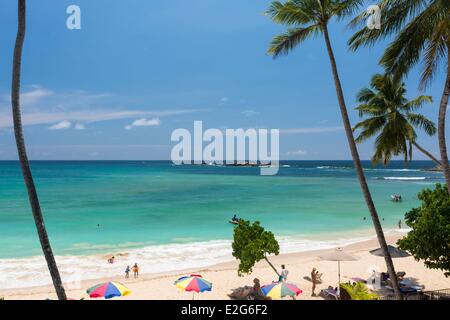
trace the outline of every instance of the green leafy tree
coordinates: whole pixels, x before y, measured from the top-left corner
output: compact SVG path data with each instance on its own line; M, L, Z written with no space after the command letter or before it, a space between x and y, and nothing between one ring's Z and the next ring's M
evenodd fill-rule
M425 88L436 76L440 67L445 70L444 87L439 107L438 126L438 137L442 168L444 173L449 195L450 193L450 169L446 144L445 129L446 115L450 92L450 0L381 0L378 4L381 10L381 29L370 29L366 27L367 13L362 13L352 21L351 26L362 26L362 28L351 37L349 41L350 47L355 50L364 45L370 46L382 39L393 39L381 58L381 64L386 67L387 72L391 73L398 77L403 77L415 66L420 63L423 67L420 88Z
M440 162L429 152L417 143L417 138L416 129L421 129L430 136L436 134L436 128L433 122L421 114L413 112L422 107L423 103L432 102L432 96L420 96L412 100L408 100L405 96L406 92L405 84L401 80L397 79L390 75L385 75L377 74L372 77L371 84L371 88L364 88L358 93L357 100L361 103L356 109L359 113L359 117L368 117L355 126L353 130L361 130L359 135L356 139L356 143L361 143L370 138L377 136L375 142L375 152L372 158L372 162L376 164L380 162L387 164L392 157L403 153L405 162L412 159L412 146L414 146L432 160L440 167Z
M370 291L368 287L363 283L359 282L358 282L354 285L346 283L340 285L341 291L344 290L346 291L351 300L376 300L379 296L375 293Z
M279 274L277 270L268 259L266 256L272 254L279 255L279 245L272 232L264 230L259 221L255 222L252 224L248 221L240 220L239 224L234 229L233 240L232 247L233 251L232 255L240 261L238 271L239 276L251 273L254 266L257 262L264 259L272 268L279 277Z
M446 277L450 276L450 198L447 193L447 189L445 185L437 184L435 190L426 189L419 193L418 197L422 202L421 206L406 213L405 218L406 223L412 230L402 239L398 241L399 248L410 252L416 260L423 260L425 265L431 269L439 269L443 271Z
M401 293L392 259L389 253L387 245L380 221L366 180L354 137L349 117L342 86L329 31L329 23L334 19L342 19L354 13L364 1L360 0L288 0L283 2L279 1L273 1L267 13L274 22L287 26L287 30L273 39L268 52L271 55L275 58L283 54L288 54L305 41L314 37L323 36L324 46L327 51L332 74L334 81L338 103L350 151L354 164L357 177L372 220L379 244L382 250L389 275L392 280L392 284L395 294L398 299L402 299Z

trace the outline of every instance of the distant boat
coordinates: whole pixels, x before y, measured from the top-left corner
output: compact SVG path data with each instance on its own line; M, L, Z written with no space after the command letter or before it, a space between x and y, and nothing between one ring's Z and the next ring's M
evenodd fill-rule
M229 223L234 225L238 225L240 223L237 221L233 220L229 220Z

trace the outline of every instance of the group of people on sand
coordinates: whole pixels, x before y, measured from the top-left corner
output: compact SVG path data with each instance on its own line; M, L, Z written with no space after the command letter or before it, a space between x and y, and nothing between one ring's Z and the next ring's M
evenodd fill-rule
M136 262L133 266L133 267L129 268L131 267L128 265L125 270L125 279L129 279L130 275L130 272L133 272L133 276L135 279L139 278L139 267L137 263ZM107 261L111 264L114 264L115 260L115 256L111 256Z
M308 280L312 282L312 296L316 296L315 291L317 283L318 285L321 281L320 279L322 275L316 268L313 268L311 272L310 277ZM281 266L281 272L279 276L278 282L285 282L287 281L287 277L289 273L284 264L282 265Z
M129 279L130 272L133 272L133 276L135 279L139 278L139 267L137 263L135 263L131 269L130 266L127 266L125 270L125 278L128 279Z

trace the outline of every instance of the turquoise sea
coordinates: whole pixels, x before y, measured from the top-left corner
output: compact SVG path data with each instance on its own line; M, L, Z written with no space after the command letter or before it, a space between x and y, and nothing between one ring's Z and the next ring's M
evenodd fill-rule
M261 221L264 227L274 232L283 244L282 249L286 251L299 251L326 246L337 240L350 241L370 235L371 221L360 190L351 161L283 161L278 176L259 176L260 168L207 166L176 166L168 161L136 161L56 162L32 162L32 168L52 245L59 262L69 268L80 255L99 258L108 253L143 261L148 258L157 263L147 266L149 272L158 272L181 267L190 267L214 263L231 258L229 244L232 237L232 226L227 222L234 213L245 219ZM23 262L25 274L16 277L27 277L26 272L35 272L42 262L41 253L20 170L19 163L12 161L0 162L0 274L11 271L18 259ZM442 174L423 170L434 166L432 162L416 161L405 167L403 162L393 162L387 167L372 167L370 162L364 162L365 172L385 230L393 230L406 211L418 204L417 193L422 189L443 181ZM390 194L401 194L404 202L396 203L390 201ZM99 262L91 261L84 266L88 269ZM42 284L43 280L36 276L36 284Z

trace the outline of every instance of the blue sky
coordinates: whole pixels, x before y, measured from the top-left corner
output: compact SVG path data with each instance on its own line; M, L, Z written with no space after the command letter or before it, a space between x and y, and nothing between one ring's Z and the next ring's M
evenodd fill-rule
M271 38L285 28L273 24L263 13L271 2L264 0L173 0L155 1L133 0L40 0L28 2L28 26L23 60L22 99L26 138L30 159L168 159L173 145L170 141L171 132L178 127L192 129L194 120L202 120L206 128L278 128L285 132L280 136L280 154L282 159L350 159L323 41L321 37L306 42L289 56L274 60L265 53ZM331 35L352 122L357 122L357 113L352 110L355 106L355 94L368 83L373 74L382 70L376 65L386 43L354 53L347 50L346 42L351 33L342 22L331 24ZM16 30L16 0L1 0L0 5L0 160L17 159L11 124L9 95L13 49ZM422 111L433 120L437 120L437 108L443 85L442 71L426 93L434 96L435 102ZM66 8L72 4L80 5L82 12L82 30L66 29ZM418 70L414 70L407 80L409 98L418 95ZM437 155L437 139L420 136L418 141ZM361 158L369 159L373 148L370 142L360 146ZM417 152L415 159L424 159Z

